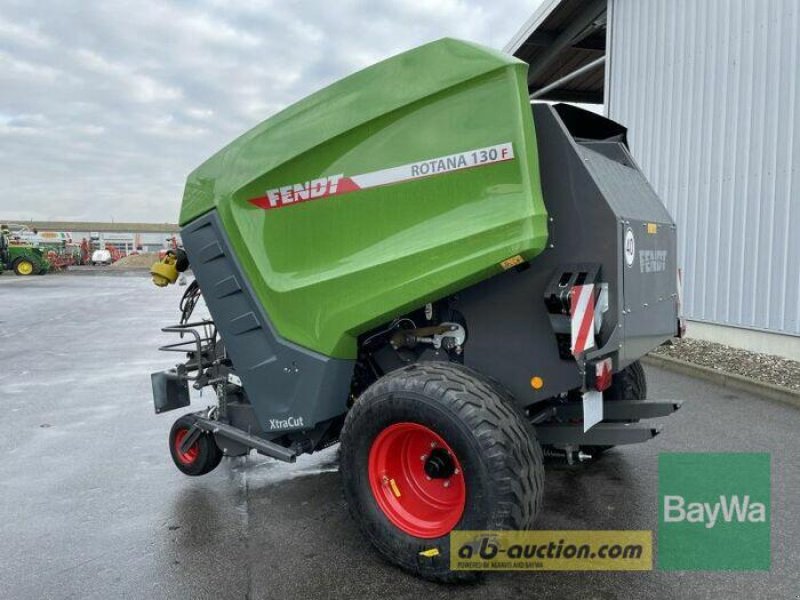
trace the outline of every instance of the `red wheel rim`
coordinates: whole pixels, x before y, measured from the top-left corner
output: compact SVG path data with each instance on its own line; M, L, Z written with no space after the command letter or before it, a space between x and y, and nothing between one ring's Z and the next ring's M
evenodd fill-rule
M196 440L185 453L180 450L183 441L188 433L189 429L181 429L176 432L174 443L175 454L180 462L187 465L192 464L197 458L199 454L199 445Z
M436 538L448 534L460 520L465 507L466 493L463 471L456 455L442 437L423 425L412 423L397 423L386 428L376 437L369 451L368 471L371 490L380 509L394 525L406 533L419 538Z

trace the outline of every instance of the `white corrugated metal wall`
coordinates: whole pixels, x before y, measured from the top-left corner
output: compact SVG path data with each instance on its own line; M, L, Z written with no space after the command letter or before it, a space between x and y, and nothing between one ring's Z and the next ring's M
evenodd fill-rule
M695 320L800 335L800 2L796 0L609 0L609 63L607 67L606 109L610 117L629 127L631 151L679 225L679 262L685 270L685 316Z

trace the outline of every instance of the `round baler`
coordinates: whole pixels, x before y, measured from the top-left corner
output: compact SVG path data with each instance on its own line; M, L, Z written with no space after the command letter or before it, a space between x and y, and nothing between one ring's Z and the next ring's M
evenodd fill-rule
M647 441L659 431L639 420L671 414L677 404L645 401L644 375L637 359L679 332L674 223L628 153L624 126L567 105L529 104L526 63L471 43L445 39L402 54L347 77L271 117L221 150L188 177L180 216L182 244L153 267L154 283L167 286L190 267L195 278L182 298L180 323L163 329L182 337L163 349L187 354L184 364L152 375L156 413L189 406L189 388L213 387L218 401L211 408L182 416L171 429L170 450L177 467L189 475L207 474L225 456L242 456L252 450L286 462L341 441L341 473L348 506L365 535L388 560L424 577L446 581L472 579L475 573L450 570L449 533L454 530L531 529L542 499L544 480L543 455L583 459L615 445ZM212 319L191 320L192 310L202 296Z

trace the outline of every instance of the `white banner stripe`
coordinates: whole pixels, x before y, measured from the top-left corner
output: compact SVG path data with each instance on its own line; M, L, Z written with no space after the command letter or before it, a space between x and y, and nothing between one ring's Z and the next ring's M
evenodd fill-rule
M514 160L514 151L511 141L500 144L479 148L445 156L428 159L367 173L351 176L339 173L268 189L263 196L251 198L249 202L265 210L278 208L312 200L319 200L384 185L419 179L437 175Z
M488 165L514 159L513 145L509 142L501 144L470 150L463 152L416 162L372 172L351 176L352 181L361 189L410 180L456 171L473 167Z

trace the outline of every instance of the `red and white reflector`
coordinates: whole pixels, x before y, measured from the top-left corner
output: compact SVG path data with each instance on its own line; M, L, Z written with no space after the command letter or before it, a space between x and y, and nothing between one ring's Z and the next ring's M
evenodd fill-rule
M574 356L580 354L595 346L595 329L594 325L595 305L595 284L587 284L573 287L570 291L571 337L571 351Z
M602 392L610 387L612 382L613 372L612 374L613 367L612 358L605 358L595 364L595 389Z

